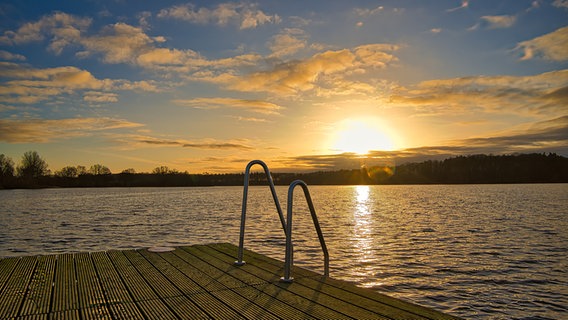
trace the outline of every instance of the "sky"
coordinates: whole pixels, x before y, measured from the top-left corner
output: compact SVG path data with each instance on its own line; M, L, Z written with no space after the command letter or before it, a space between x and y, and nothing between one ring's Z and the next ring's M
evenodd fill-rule
M291 172L347 169L476 154L555 153L568 157L568 0L532 1L431 0L363 1L316 0L310 1L136 1L132 0L32 1L0 1L0 152L18 164L25 151L37 151L53 172L67 166L102 164L115 173L128 169L147 173L160 166L192 173L242 173L249 160L263 159L273 171Z

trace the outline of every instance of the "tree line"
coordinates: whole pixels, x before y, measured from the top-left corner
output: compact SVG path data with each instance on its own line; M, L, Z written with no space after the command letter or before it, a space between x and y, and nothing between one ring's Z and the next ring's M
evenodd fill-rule
M417 163L407 163L395 166L362 167L358 169L301 173L271 173L275 184L288 185L293 181L299 179L313 185L357 185L380 184L461 184L484 183L568 183L568 158L552 153L499 155L481 155L459 156L441 160L430 160ZM162 166L157 167L150 173L136 173L132 167L114 175L109 168L100 164L95 164L88 168L81 166L67 166L52 173L48 168L47 162L35 151L28 151L23 155L19 165L15 166L12 159L0 153L0 188L82 187L148 187L183 186L224 186L243 185L244 173L220 174L191 174ZM267 184L265 174L252 172L250 178L251 185Z

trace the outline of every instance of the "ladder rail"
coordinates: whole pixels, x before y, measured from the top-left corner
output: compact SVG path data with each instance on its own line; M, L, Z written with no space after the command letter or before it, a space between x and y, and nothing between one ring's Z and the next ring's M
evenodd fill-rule
M268 182L275 204L284 233L286 234L286 222L284 219L284 215L279 202L275 188L273 180L268 167L263 161L259 160L253 160L248 163L245 170L244 186L243 195L241 218L240 232L239 241L239 245L237 261L235 261L235 265L244 265L246 261L243 261L244 243L245 222L246 216L247 202L249 182L250 170L252 166L257 165L262 166L266 175Z
M293 263L292 231L293 201L293 193L296 186L301 186L304 192L304 193L318 237L324 256L324 275L329 277L329 255L316 213L309 191L307 184L301 180L295 180L289 185L287 204L286 233L285 231L286 239L285 264L284 273L284 277L280 278L282 282L292 282L291 271Z

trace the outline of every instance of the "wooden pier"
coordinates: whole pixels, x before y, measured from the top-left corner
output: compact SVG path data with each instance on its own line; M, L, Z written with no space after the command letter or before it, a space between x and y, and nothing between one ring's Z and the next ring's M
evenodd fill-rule
M181 247L169 252L152 252L146 249L87 253L75 253L0 259L0 319L353 319L457 319L451 316L344 282L323 276L295 266L292 273L294 283L280 283L284 264L280 261L249 251L245 251L245 265L240 267L234 266L238 248L230 244L212 244Z

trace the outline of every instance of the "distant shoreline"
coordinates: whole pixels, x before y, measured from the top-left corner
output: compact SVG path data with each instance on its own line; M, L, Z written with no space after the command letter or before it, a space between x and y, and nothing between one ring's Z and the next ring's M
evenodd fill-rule
M358 169L301 173L272 173L275 185L288 185L295 180L302 180L311 185L421 185L446 184L450 185L463 184L503 184L568 183L568 158L552 154L521 154L517 155L484 155L462 156L440 160L430 160L418 163L408 163L396 166L363 167ZM194 174L174 172L161 174L138 173L100 174L101 175L86 174L75 177L43 176L34 179L14 177L3 178L0 182L0 189L76 188L101 187L176 187L239 186L243 185L244 173L216 174ZM267 183L264 173L252 173L249 180L251 185L262 185Z

